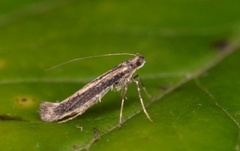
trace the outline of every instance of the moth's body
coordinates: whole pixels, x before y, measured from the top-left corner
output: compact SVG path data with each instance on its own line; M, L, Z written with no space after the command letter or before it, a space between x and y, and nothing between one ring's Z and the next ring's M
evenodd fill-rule
M128 60L120 64L111 70L107 72L95 79L78 91L66 99L59 103L46 102L42 102L40 106L40 116L42 120L48 122L57 121L64 122L72 119L79 115L83 114L86 110L95 104L99 102L104 95L110 90L116 90L118 91L124 88L124 96L126 92L128 84L132 82L137 82L133 77L134 72L143 66L145 62L144 57L138 54L133 58ZM123 97L122 102L121 112L122 110L124 98ZM120 112L120 121L121 123L122 114ZM147 115L151 121L150 118L147 113ZM145 107L144 111L145 113ZM66 120L63 119L66 118Z

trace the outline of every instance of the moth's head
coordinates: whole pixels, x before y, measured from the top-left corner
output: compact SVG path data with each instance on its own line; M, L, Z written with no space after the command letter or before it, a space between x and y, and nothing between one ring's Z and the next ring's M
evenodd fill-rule
M146 62L144 58L141 54L137 54L135 57L127 61L130 67L135 68L133 69L138 69L142 67L145 63Z

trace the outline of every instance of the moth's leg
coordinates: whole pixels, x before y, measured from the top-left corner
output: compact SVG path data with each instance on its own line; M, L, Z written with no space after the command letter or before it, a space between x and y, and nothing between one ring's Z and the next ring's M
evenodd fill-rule
M72 120L78 116L82 114L83 113L78 113L64 120L62 120L58 121L58 123L62 123Z
M137 86L138 95L142 106L142 108L145 114L150 121L153 122L153 121L147 112L144 104L143 101L141 93L140 85L141 81L139 77L140 76L136 76L133 78L133 82L135 82Z
M128 86L127 85L123 87L122 96L121 105L120 112L119 125L122 123L122 116L124 103L126 95L127 90L128 88Z
M153 97L149 94L142 81L140 77L138 76L140 75L135 75L133 78L133 79L138 81L139 83L139 84L142 88L146 94L150 99L153 99Z

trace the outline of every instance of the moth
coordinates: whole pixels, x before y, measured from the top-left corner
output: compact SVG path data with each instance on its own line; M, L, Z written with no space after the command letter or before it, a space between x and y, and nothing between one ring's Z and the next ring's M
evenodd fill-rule
M125 61L93 80L75 93L62 101L63 102L55 103L45 101L40 104L40 117L43 121L50 122L57 121L60 123L68 121L73 119L78 116L82 114L88 109L95 104L101 101L105 94L109 92L109 90L115 90L119 91L122 90L122 96L120 114L119 123L122 123L122 115L124 103L126 97L126 93L128 89L128 85L132 83L136 83L139 98L142 108L145 114L150 121L152 121L144 105L141 93L141 85L147 94L145 87L142 84L141 80L139 76L134 74L137 70L144 66L145 62L146 62L144 58L141 54L130 54L134 56L134 57Z

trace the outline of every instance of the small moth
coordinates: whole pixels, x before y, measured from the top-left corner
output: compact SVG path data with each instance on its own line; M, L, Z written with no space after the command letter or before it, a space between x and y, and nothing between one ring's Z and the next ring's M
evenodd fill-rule
M119 91L122 90L122 98L119 123L121 124L122 120L122 114L123 110L124 102L128 88L129 84L134 82L137 86L138 95L141 103L142 108L145 114L150 121L152 120L147 112L143 102L140 86L142 86L146 93L148 94L143 86L139 76L134 76L134 73L145 64L145 60L143 56L139 54L130 54L135 56L130 59L125 61L114 68L105 73L98 77L70 96L61 102L60 103L44 102L40 103L40 117L43 121L50 122L57 121L60 123L68 121L73 119L78 116L82 114L89 108L95 104L101 101L101 98L110 90L115 90Z

